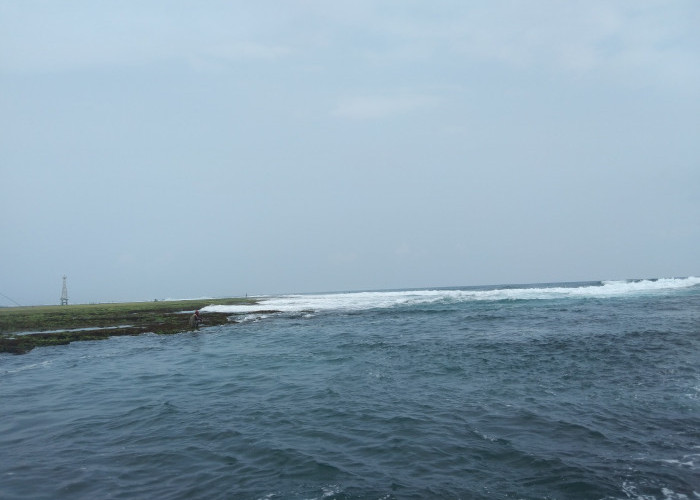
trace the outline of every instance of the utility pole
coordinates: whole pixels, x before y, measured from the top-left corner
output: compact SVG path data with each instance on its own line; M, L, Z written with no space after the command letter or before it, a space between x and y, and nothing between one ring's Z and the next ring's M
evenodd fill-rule
M68 295L66 281L67 278L64 274L63 279L63 285L61 297L61 305L68 305Z

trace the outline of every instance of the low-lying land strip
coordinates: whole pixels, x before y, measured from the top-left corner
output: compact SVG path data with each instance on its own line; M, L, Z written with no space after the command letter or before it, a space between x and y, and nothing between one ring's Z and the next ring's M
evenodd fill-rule
M190 313L209 305L256 305L256 299L240 298L227 298L225 299L210 299L79 305L18 307L0 308L0 352L23 354L38 346L67 344L74 341L105 339L112 336L135 335L148 332L163 334L177 333L190 329L189 322ZM224 324L230 321L228 313L203 313L203 327Z

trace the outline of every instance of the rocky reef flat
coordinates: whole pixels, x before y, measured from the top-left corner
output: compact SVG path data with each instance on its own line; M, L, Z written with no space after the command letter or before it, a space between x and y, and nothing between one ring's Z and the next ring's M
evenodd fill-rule
M120 303L0 308L0 352L23 354L28 352L35 347L66 344L77 341L106 339L113 336L136 335L149 332L159 334L171 334L189 330L189 318L193 311L209 305L253 305L257 303L255 299L243 298L226 298L222 299L205 299ZM226 313L204 312L201 328L235 322L235 318Z

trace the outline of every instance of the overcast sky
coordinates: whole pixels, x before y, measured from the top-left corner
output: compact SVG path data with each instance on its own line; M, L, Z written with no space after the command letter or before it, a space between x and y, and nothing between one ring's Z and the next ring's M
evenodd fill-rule
M272 1L0 0L0 232L0 305L58 303L65 273L72 303L322 291L684 276L700 274L700 3L696 0L481 1Z

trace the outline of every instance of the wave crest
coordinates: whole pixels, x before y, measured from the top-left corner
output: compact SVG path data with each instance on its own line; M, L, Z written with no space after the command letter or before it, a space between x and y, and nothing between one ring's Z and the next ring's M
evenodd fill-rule
M213 305L205 307L202 311L230 313L232 314L251 313L264 309L290 313L325 311L355 311L437 303L454 303L474 301L533 300L545 300L575 298L606 298L649 293L666 293L671 291L700 285L699 277L637 280L605 281L595 284L575 284L535 285L529 286L435 289L392 291L375 291L317 294L304 294L263 297L258 305Z

